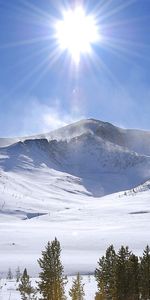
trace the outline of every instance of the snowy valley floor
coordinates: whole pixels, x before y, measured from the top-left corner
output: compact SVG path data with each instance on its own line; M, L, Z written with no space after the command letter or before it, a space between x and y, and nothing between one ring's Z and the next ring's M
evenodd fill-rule
M59 209L44 215L25 220L21 220L17 215L5 214L1 214L0 223L0 264L1 268L0 272L4 275L10 266L13 272L18 266L22 269L27 266L30 276L38 277L39 268L36 260L41 256L41 252L44 248L48 241L54 240L55 235L61 243L62 251L62 259L65 269L65 274L74 274L79 271L82 274L86 274L93 273L96 267L98 259L105 251L110 244L114 244L116 250L122 245L128 245L136 254L141 255L144 248L150 241L150 232L149 228L150 220L150 194L148 190L143 192L133 193L126 195L119 193L99 198L86 197L77 201L76 205L64 204L64 209Z

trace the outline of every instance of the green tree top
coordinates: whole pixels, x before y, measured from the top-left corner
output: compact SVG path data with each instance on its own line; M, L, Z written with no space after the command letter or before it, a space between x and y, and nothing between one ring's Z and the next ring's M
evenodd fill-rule
M55 238L52 242L48 242L47 246L46 246L44 251L42 251L42 256L38 261L41 271L39 275L40 280L38 284L39 291L41 295L40 299L45 300L64 300L66 299L64 287L65 287L66 281L64 275L64 271L63 266L60 259L61 249L59 241Z
M27 272L27 270L25 267L23 274L20 279L20 283L18 287L19 292L20 290L21 298L23 300L28 300L35 299L35 290L31 285L30 277L29 276Z
M82 278L79 273L78 273L76 277L73 281L72 287L69 292L69 294L72 300L84 300L85 298L84 299L85 294L84 291L84 284L82 282Z

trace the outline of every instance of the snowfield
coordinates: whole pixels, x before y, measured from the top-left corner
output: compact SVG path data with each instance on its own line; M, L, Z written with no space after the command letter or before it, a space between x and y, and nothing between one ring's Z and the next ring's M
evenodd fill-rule
M0 271L3 277L10 266L13 272L19 265L22 270L26 266L30 275L37 277L39 270L37 260L48 241L57 237L61 244L62 250L62 258L66 274L74 274L78 272L85 274L93 273L99 258L110 244L114 244L116 250L122 245L127 245L139 256L150 240L150 148L150 132L120 129L110 124L94 120L85 120L43 136L25 138L14 140L0 140L0 267Z
M18 290L17 292L16 289L18 285L15 281L16 280L6 280L2 279L0 282L0 300L21 300L20 294ZM96 283L93 276L83 276L84 289L85 293L85 299L88 300L93 300L96 290L97 290ZM66 286L66 295L68 300L72 298L69 297L69 293L68 293L72 285L72 280L75 278L70 276L68 278L68 282ZM32 286L36 286L35 283L38 279L31 279L32 285Z
M6 272L9 266L14 270L18 265L22 268L27 267L29 273L35 276L39 272L37 261L48 240L53 240L55 235L61 243L62 249L62 257L66 274L73 274L78 271L83 274L92 273L95 269L98 258L103 254L108 246L113 243L117 250L122 245L129 245L132 250L137 254L141 254L143 249L150 239L149 223L150 221L150 210L149 191L145 191L134 195L126 196L122 194L111 195L98 199L82 197L79 202L78 197L71 195L72 201L68 200L64 197L64 202L57 206L60 200L55 200L56 204L55 211L51 205L51 210L47 214L24 220L25 216L25 212L14 214L9 213L1 215L0 246L0 259L1 271Z

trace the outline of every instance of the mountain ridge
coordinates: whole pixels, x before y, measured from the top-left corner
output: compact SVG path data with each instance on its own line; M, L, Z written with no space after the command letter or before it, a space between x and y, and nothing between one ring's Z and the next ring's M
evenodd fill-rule
M146 131L137 129L126 129L120 128L108 122L105 122L90 118L76 122L45 134L41 134L24 137L8 138L0 138L0 147L4 147L20 141L24 141L28 139L41 139L45 138L49 140L48 141L53 139L60 140L68 140L74 137L76 137L85 133L89 133L101 136L101 137L109 139L112 142L116 143L121 146L129 148L133 151L138 152L141 154L150 155L150 131Z
M77 122L57 130L47 136L38 136L19 141L6 147L0 147L0 169L6 172L24 173L25 176L27 172L38 172L42 174L45 165L47 169L69 174L69 176L74 176L80 179L85 190L95 197L97 197L132 188L134 186L138 185L142 182L147 181L150 177L150 144L149 135L144 135L145 143L143 141L143 131L142 134L142 142L139 137L134 136L134 140L131 144L131 137L128 138L128 131L119 128L109 123L90 119ZM48 179L51 181L51 177Z

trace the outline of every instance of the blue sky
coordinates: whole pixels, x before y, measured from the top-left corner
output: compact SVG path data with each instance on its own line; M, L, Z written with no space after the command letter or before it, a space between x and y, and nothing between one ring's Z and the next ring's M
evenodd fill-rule
M0 137L26 135L48 131L83 118L94 118L110 122L119 126L130 128L138 128L150 130L150 4L150 0L117 0L81 1L88 15L92 13L96 16L97 22L102 35L102 41L93 46L93 57L82 55L79 67L75 66L67 52L58 53L54 37L54 29L52 25L56 19L60 19L62 7L74 6L76 1L32 0L0 0Z

